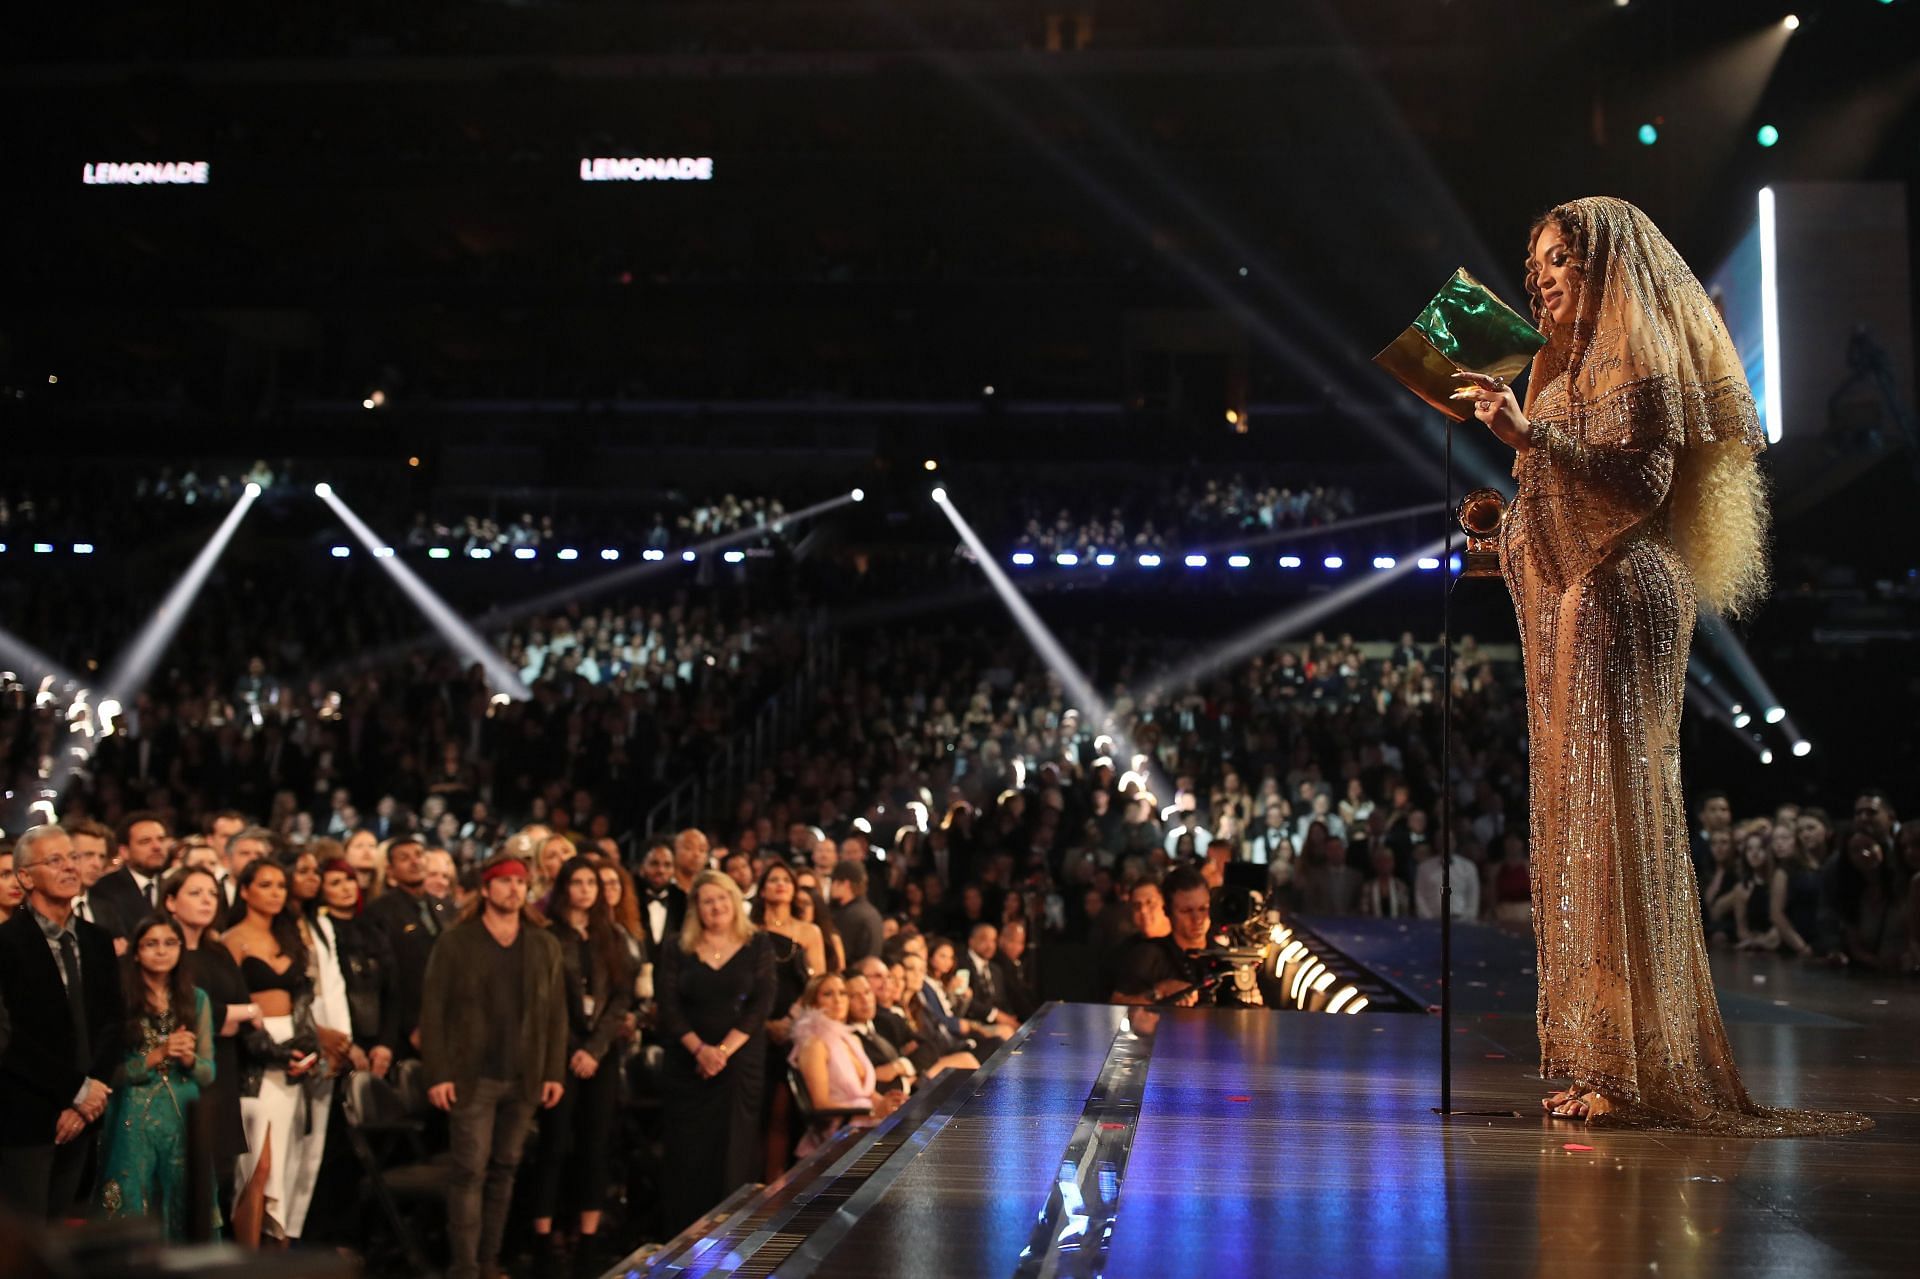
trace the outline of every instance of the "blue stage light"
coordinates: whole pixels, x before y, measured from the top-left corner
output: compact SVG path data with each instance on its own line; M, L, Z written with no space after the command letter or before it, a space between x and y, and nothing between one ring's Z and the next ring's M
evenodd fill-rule
M1138 566L1144 569L1151 569L1159 567L1162 562L1162 557L1156 553L1148 552L1138 555L1137 560Z
M1251 557L1242 553L1229 556L1227 563L1229 567L1235 569L1247 569L1251 564Z
M1030 566L1035 563L1035 557L1031 552L1021 551L1012 554L1010 558L1012 564L1016 566Z
M1190 568L1205 568L1208 563L1208 558L1205 554L1197 553L1191 553L1184 557L1184 564Z
M1372 566L1377 570L1387 570L1396 567L1397 563L1396 557L1381 555L1373 557Z
M1323 561L1323 566L1329 570L1338 570L1344 567L1344 559L1339 556L1335 555L1333 556L1327 556Z
M77 555L91 555L94 551L94 545L90 543L74 543L72 547L73 553Z
M1651 123L1643 123L1638 130L1638 140L1644 146L1652 146L1658 141L1659 133L1655 125Z
M687 549L682 551L681 556L682 562L692 563L696 561L698 557L698 553L692 549Z
M613 548L605 548L600 551L600 558L604 561L617 561L620 557L620 550ZM656 552L653 558L664 558L664 552Z
M1055 559L1056 564L1063 567L1073 567L1079 565L1080 557L1076 552L1064 551L1056 554Z
M484 560L492 558L492 549L483 547L475 547L469 549L468 554L470 558L477 560Z
M659 548L648 548L642 551L642 559L651 562L658 562L665 560L665 551ZM617 551L610 556L608 552L602 551L602 558L617 558Z
M1419 557L1417 567L1423 571L1434 571L1440 569L1440 562L1437 557Z
M344 545L333 545L330 552L332 557L342 559L350 557L351 553L351 547Z
M52 543L36 542L33 548L35 553L40 554L52 554L55 548Z
M1777 144L1780 138L1779 130L1771 124L1767 124L1760 127L1755 138L1762 148L1772 148Z
M532 560L536 558L537 554L537 549L530 547L520 547L513 550L514 558L518 560Z
M1282 555L1277 562L1282 569L1299 569L1302 565L1301 557L1294 555Z
M1454 553L1448 557L1448 568L1451 573L1457 574L1461 572L1463 567L1463 560L1460 554Z
M564 548L557 552L557 558L564 561L573 561L578 559L579 553L577 549L573 548Z
M746 557L744 551L734 549L723 552L723 559L726 563L733 564L743 563Z
M1095 562L1098 567L1113 567L1117 561L1117 557L1113 553L1107 552L1102 552L1095 556Z

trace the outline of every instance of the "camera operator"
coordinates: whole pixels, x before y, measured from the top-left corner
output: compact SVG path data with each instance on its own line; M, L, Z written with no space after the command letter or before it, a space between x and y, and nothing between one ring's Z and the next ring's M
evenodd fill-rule
M1182 867L1171 872L1161 884L1137 883L1131 896L1140 933L1121 951L1112 1002L1134 1004L1173 1002L1180 1006L1257 1004L1261 1001L1257 989L1240 991L1230 976L1223 976L1224 958L1199 954L1214 945L1209 885L1197 869ZM1210 987L1203 985L1216 976L1223 978Z

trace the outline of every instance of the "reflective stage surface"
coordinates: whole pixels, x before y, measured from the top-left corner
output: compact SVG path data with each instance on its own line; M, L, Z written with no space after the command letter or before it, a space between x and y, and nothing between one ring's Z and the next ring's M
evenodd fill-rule
M652 1263L650 1274L990 1277L1103 1274L1119 1279L1273 1275L1827 1275L1913 1273L1920 1246L1920 997L1913 985L1802 968L1764 956L1715 956L1734 1046L1756 1100L1867 1111L1877 1129L1848 1138L1745 1141L1595 1128L1543 1118L1531 1017L1531 983L1511 965L1514 939L1468 928L1456 976L1464 1007L1455 1034L1455 1108L1521 1110L1520 1117L1435 1117L1439 1019L1415 1014L1346 1016L1182 1010L1156 1015L1098 1006L1050 1005L976 1077L939 1086L877 1130L836 1144L699 1240L682 1239ZM1404 933L1339 938L1385 974L1399 955L1430 954L1419 925ZM1408 960L1395 978L1417 991L1424 977Z

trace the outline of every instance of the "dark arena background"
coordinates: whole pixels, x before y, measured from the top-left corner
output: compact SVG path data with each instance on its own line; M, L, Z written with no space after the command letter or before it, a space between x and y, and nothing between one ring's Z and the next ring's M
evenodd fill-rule
M1833 1275L1912 1273L1920 1216L1920 436L1915 418L1920 0L412 0L328 5L110 2L9 13L0 100L7 196L0 297L0 1275L748 1276ZM1773 1140L1547 1116L1536 1000L1528 703L1510 591L1455 518L1470 490L1514 495L1513 450L1472 417L1451 426L1372 361L1461 267L1524 316L1534 219L1589 194L1631 200L1681 252L1725 319L1766 433L1772 594L1747 614L1694 629L1679 747L1697 898L1726 1035L1756 1102L1866 1114L1870 1132Z

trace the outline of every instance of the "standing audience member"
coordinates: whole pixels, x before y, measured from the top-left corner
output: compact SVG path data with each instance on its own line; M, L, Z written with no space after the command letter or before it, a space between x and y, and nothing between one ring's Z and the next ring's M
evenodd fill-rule
M861 860L842 859L832 869L830 880L833 908L833 923L843 943L843 968L855 965L866 958L878 956L883 938L883 923L880 913L869 898L867 868Z
M209 867L179 869L168 877L162 892L163 905L180 928L184 947L181 966L194 986L206 996L214 1036L212 1080L200 1085L200 1104L208 1113L218 1203L231 1203L233 1179L238 1160L248 1150L240 1103L240 1035L249 1028L260 1029L261 1018L235 961L213 928L224 907L216 873Z
M295 919L286 909L289 894L285 870L269 859L255 859L240 872L235 888L245 916L221 936L261 1014L261 1027L244 1035L241 1065L241 1113L248 1146L236 1169L237 1196L233 1215L235 1234L244 1243L299 1238L305 1215L295 1216L292 1192L309 1137L303 1080L325 1072L313 1019L309 955Z
M4 924L25 902L26 895L15 872L15 855L11 846L0 845L0 924Z
M71 901L80 892L81 878L69 837L56 825L39 825L22 832L14 847L14 874L25 893L24 905L0 926L0 1006L7 1018L0 1054L0 1196L33 1222L64 1216L92 1198L87 1173L111 1090L107 1083L121 1062L125 1009L112 939L104 930L72 916Z
M563 1209L577 1217L576 1258L584 1269L599 1228L610 1175L611 1141L616 1124L619 1072L609 1061L633 999L633 974L603 893L600 868L592 858L580 857L563 864L543 912L562 953L568 1030L566 1087L561 1102L542 1120L534 1160L532 1204L534 1234L544 1244L555 1240L555 1218Z
M99 1203L108 1218L155 1218L165 1240L180 1241L188 1238L189 1179L188 1116L215 1075L213 1018L207 996L193 985L182 961L185 942L183 931L169 916L155 913L129 931L129 961L124 976L128 1050L121 1065L120 1084L105 1113Z
M755 1179L765 1056L765 1026L775 987L773 949L748 918L737 884L716 870L696 876L686 923L664 951L656 979L660 1024L668 1045L663 1084L667 1094L667 1152L674 1176L666 1196L665 1213L670 1232L678 1231L740 1184Z
M168 830L159 813L138 810L122 820L116 833L122 866L99 880L89 893L91 903L106 908L100 923L124 938L126 929L160 909L160 883L168 858Z
M388 849L387 889L365 909L364 918L383 932L394 962L390 992L395 1005L393 1017L397 1040L392 1046L396 1053L409 1054L415 1051L421 1016L422 987L433 945L452 921L452 905L426 892L425 848L415 836L401 836Z
M649 953L658 958L670 938L679 934L688 910L686 893L674 882L674 856L672 843L655 839L642 860L640 869L642 897L640 911Z
M345 986L353 1041L362 1056L354 1058L356 1068L367 1068L377 1077L386 1077L401 1037L392 989L394 961L386 934L363 914L363 894L355 871L343 857L323 863L320 916L325 920L324 928L317 920L314 927L316 944L336 947Z
M423 1068L431 1104L448 1113L454 1180L448 1199L448 1229L452 1252L449 1279L495 1277L517 1168L536 1107L554 1108L565 1094L568 1013L563 959L558 941L527 914L528 867L521 859L503 854L481 870L481 909L447 931L432 951L424 982L420 1026Z
M798 889L793 871L783 862L774 859L762 872L750 911L751 922L762 928L774 962L774 994L765 1032L777 1055L785 1052L790 1042L788 1032L793 1011L811 976L825 970L825 942L819 928L793 915ZM765 1175L772 1177L785 1170L792 1141L791 1104L783 1072L771 1069L765 1072L761 1118L765 1133Z
M99 823L83 820L64 823L62 828L68 833L81 874L82 892L74 899L73 908L76 917L101 927L115 935L117 946L123 954L125 946L125 926L114 917L112 907L94 900L93 889L108 870L110 846L114 838L113 831Z
M678 833L673 842L674 883L691 900L694 880L710 867L710 846L707 836L698 828L687 828Z

